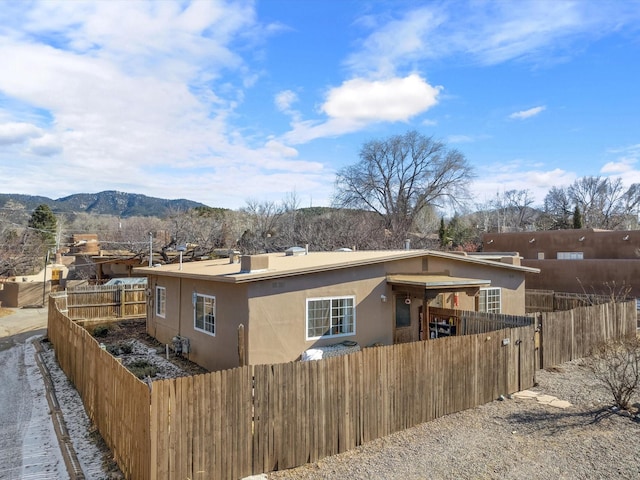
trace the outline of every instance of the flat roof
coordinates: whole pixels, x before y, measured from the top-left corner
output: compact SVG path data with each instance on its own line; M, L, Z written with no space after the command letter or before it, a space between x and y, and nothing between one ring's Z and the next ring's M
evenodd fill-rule
M155 267L138 267L133 269L136 275L154 275L203 279L232 283L242 283L326 271L335 270L419 257L439 257L455 261L479 264L493 268L499 268L527 272L538 273L540 269L508 264L490 260L475 258L464 255L428 250L408 250L350 251L318 252L310 252L305 255L287 255L283 252L258 255L256 257L269 256L267 269L245 272L241 271L241 263L231 263L229 258L225 258L205 261L185 262L181 266L177 263L162 265Z

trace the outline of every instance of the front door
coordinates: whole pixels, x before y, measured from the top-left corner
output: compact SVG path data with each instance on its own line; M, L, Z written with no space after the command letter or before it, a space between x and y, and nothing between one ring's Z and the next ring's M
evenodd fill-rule
M405 295L396 295L394 299L395 305L394 343L404 343L418 340L418 321L414 318L411 300Z

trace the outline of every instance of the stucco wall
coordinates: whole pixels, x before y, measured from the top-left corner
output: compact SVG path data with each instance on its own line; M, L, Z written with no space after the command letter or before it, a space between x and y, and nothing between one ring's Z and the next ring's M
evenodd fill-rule
M43 294L48 295L51 290L51 282L46 282L46 291L43 293L43 282L33 282L6 282L0 283L0 301L3 307L14 308L20 308L25 306L42 305L43 301Z
M306 349L352 340L364 347L377 343L390 344L394 342L394 307L397 294L403 302L407 294L412 298L411 307L412 328L416 330L412 338L417 339L418 313L425 292L419 287L390 286L386 280L388 274L401 273L423 273L425 266L432 274L448 270L452 276L492 280L492 285L502 288L502 308L504 313L524 314L524 273L451 260L430 257L426 264L421 256L387 263L351 267L346 269L304 274L237 284L165 276L151 275L149 281L152 301L148 310L148 332L162 342L170 343L173 336L178 335L189 338L191 345L190 359L212 371L238 366L238 325L242 323L245 327L248 364L276 363L297 360ZM306 318L307 298L355 296L356 306L356 326L354 335L306 340ZM216 335L212 336L194 329L192 296L194 292L216 296ZM166 317L162 318L155 315L155 286L166 287ZM458 309L475 310L474 292L466 290L459 295ZM444 307L454 307L453 291L444 290Z
M541 272L537 275L526 275L527 288L538 289L547 289L561 292L611 294L611 287L617 293L624 287L631 287L630 296L640 297L640 260L523 260L523 265L540 268Z
M631 296L640 297L640 231L595 231L591 229L581 229L491 234L484 234L483 239L483 251L488 252L517 251L523 257L522 265L541 269L540 275L526 274L527 288L553 290L562 292L587 293L609 293L609 286L615 285L618 289L623 285L631 286ZM557 260L557 252L582 252L584 260ZM544 259L538 258L542 254Z
M539 259L539 254L544 254L544 259L557 259L557 252L583 252L584 259L640 259L640 231L595 231L590 229L562 230L485 234L483 238L483 252L494 252L517 251L524 259L535 260Z
M155 302L155 286L162 286L166 288L166 318L155 316L155 303L148 310L148 332L161 342L171 344L171 340L176 334L189 339L191 350L187 357L210 371L235 367L239 365L238 348L238 324L245 324L245 331L249 331L246 296L246 286L171 277L154 276L149 280ZM192 296L194 292L207 295L215 296L216 302L215 336L195 329Z
M249 331L249 360L250 364L275 363L296 360L306 350L313 347L333 344L348 340L354 341L364 347L377 343L391 344L393 315L390 289L386 283L386 274L383 265L374 265L340 271L336 271L285 278L273 281L256 282L251 285L249 291L250 298L249 302L250 316L254 320ZM306 340L306 300L309 298L355 296L356 308L356 320L355 335L345 336L315 340ZM382 294L388 297L386 303L381 300Z
M524 273L520 271L501 269L497 269L482 265L462 262L451 262L444 259L431 257L429 260L429 271L448 270L451 276L491 280L491 287L501 287L501 313L515 315L525 315L525 277ZM460 305L459 309L464 310L475 310L475 300L470 309L466 307L468 300L465 300L465 305ZM534 278L536 274L530 274Z

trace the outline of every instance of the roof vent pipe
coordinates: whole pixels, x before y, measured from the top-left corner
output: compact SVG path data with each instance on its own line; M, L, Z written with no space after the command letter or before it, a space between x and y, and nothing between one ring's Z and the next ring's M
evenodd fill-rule
M404 246L405 250L409 250L410 248L410 239L405 239L405 244Z
M308 255L309 253L309 244L307 244L309 243L305 244L305 255Z

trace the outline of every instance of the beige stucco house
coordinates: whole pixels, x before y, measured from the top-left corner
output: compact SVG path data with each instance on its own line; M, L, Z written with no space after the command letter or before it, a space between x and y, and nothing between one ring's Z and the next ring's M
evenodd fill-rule
M163 343L171 344L175 336L188 340L188 357L211 371L239 366L238 342L244 343L245 364L277 363L297 360L308 349L349 341L364 347L376 344L390 344L429 338L428 325L422 321L424 311L429 319L429 307L481 310L520 315L525 313L525 273L535 273L538 269L522 267L517 256L475 257L461 254L422 250L307 252L304 248L293 248L286 252L189 263L137 268L135 274L148 276L149 306L147 316L147 332ZM241 323L244 327L244 336L238 336Z

